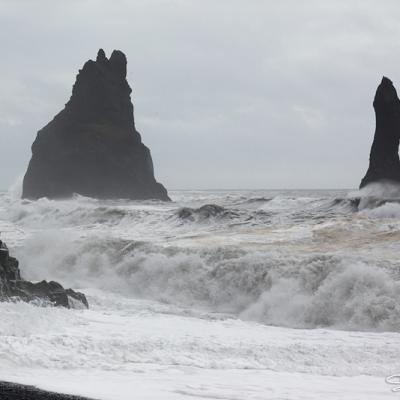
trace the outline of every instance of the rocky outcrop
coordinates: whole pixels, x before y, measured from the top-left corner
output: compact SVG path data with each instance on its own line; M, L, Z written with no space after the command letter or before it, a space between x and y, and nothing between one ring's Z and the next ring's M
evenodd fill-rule
M9 251L6 245L0 239L0 301L16 300L20 300L28 302L38 302L41 304L46 304L58 306L62 306L68 308L88 308L88 303L84 293L76 292L71 289L64 289L59 283L52 281L43 281L35 283L22 279L17 259L9 255Z
M108 198L151 199L169 200L166 189L155 180L151 155L149 149L142 143L140 135L135 127L132 102L130 97L131 89L126 79L127 67L127 59L122 51L114 50L110 58L100 48L96 61L88 60L78 74L72 91L72 95L65 107L52 121L39 131L32 147L32 156L23 183L23 197L34 199L42 197L55 198L69 197L75 193L96 198Z
M195 209L188 207L184 207L178 210L177 216L181 219L193 222L196 221L202 221L207 220L211 218L234 218L239 216L235 211L228 210L218 205L212 204L207 204Z
M368 170L360 185L361 188L372 182L380 182L384 181L391 182L400 182L400 163L398 151L399 149L400 127L400 101L392 82L388 78L384 77L377 89L373 104L376 116L376 127L375 134L370 154L370 162Z

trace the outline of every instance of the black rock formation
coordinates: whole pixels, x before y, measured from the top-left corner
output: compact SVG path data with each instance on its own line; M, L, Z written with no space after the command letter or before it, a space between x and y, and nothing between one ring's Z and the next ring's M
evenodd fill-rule
M113 51L111 56L108 60L104 52L100 48L96 61L88 60L78 74L72 91L72 95L65 107L52 121L39 131L32 147L32 156L23 183L23 198L37 199L41 197L56 198L69 197L75 193L91 197L102 198L156 199L169 200L166 189L155 180L151 155L149 149L142 143L140 135L135 127L132 102L130 97L131 89L126 79L127 61L124 53L118 50Z
M400 182L400 163L398 151L399 149L400 127L400 101L392 82L388 78L384 77L377 89L373 104L375 110L376 120L376 128L373 142L370 154L370 162L368 170L360 185L361 188L372 182Z
M209 219L213 217L217 218L234 218L239 216L235 211L228 210L218 205L212 204L207 204L195 209L188 207L184 207L178 210L177 217L183 220L187 220L192 222L196 221L201 221Z
M0 301L20 300L28 302L34 301L38 301L43 304L51 304L57 306L62 306L68 308L79 308L84 307L88 308L88 303L84 293L76 292L71 289L64 289L59 283L52 281L42 281L38 283L32 283L21 278L18 261L13 257L9 256L9 251L6 245L0 239Z

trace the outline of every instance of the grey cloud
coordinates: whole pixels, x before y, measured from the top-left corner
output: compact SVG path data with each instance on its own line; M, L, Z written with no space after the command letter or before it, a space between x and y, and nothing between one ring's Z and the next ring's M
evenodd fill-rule
M128 78L133 88L136 123L145 143L152 151L157 177L169 188L241 188L356 187L365 171L374 127L372 98L382 75L387 74L400 89L399 24L400 2L388 0L384 2L347 0L333 2L314 0L297 1L157 0L107 1L103 0L65 1L0 1L0 35L2 42L2 60L0 64L0 146L8 152L1 162L0 187L7 187L26 167L30 154L30 146L38 130L58 112L69 98L76 73L86 59L95 57L98 48L103 47L108 54L115 48L121 48L128 56Z

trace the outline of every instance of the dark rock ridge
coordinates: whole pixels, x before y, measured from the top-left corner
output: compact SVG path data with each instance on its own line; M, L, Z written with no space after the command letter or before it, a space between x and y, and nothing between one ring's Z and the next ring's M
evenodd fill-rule
M103 49L99 49L96 61L91 60L87 61L77 75L70 99L63 110L55 116L53 120L40 130L32 146L32 156L23 183L23 198L37 199L41 197L56 198L69 197L75 193L90 197L111 199L116 198L169 200L166 189L155 180L152 159L149 149L142 143L140 134L135 127L132 102L130 96L132 91L126 79L127 67L127 59L122 51L114 50L108 60Z
M59 283L52 281L42 281L38 283L32 283L21 278L18 260L10 256L7 246L0 239L0 301L20 300L28 302L38 302L42 304L51 304L57 306L62 306L68 308L88 308L88 303L84 293L76 292L71 289L64 289Z
M235 211L227 210L219 205L211 204L207 204L195 209L188 207L184 207L178 210L177 214L179 218L183 220L187 220L192 222L197 220L201 221L209 219L213 217L226 218L234 218L239 216Z
M368 170L360 185L361 188L372 182L400 182L400 163L398 151L399 149L400 127L400 102L395 89L391 80L383 76L382 81L377 89L373 104L375 110L376 120L376 128L373 142L370 154L370 162Z

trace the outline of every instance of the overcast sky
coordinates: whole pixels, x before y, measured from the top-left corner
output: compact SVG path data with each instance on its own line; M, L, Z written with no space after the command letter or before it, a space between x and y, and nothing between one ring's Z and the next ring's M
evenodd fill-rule
M143 142L151 149L157 179L169 189L242 188L352 188L357 186L366 171L375 122L372 104L374 93L383 75L388 75L400 89L400 0L381 0L292 0L67 0L0 0L0 39L1 47L0 70L0 188L6 188L25 172L30 156L30 147L38 130L53 118L69 99L76 74L87 59L94 59L100 46L109 55L114 48L124 51L128 59L128 80L133 89L136 126L142 135Z

